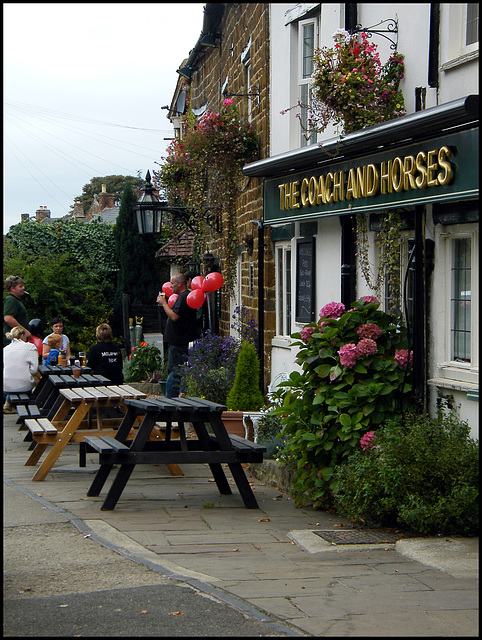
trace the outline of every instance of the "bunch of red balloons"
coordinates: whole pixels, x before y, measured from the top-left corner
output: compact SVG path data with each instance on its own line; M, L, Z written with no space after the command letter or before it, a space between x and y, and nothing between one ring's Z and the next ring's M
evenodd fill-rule
M211 272L205 277L199 275L194 277L191 282L192 291L188 295L186 301L189 306L194 309L200 308L206 299L206 292L216 291L223 285L223 277L221 273L217 272ZM168 298L168 303L171 308L179 295L172 292L172 288L170 282L165 282L162 287L162 290Z

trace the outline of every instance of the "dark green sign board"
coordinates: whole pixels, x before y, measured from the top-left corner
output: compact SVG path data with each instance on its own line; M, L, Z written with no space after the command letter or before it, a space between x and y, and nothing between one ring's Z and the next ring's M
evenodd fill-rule
M396 147L382 152L333 163L320 168L311 169L281 177L266 179L264 183L264 223L271 224L291 222L296 220L412 206L426 203L473 199L478 197L478 128L444 135L437 138Z

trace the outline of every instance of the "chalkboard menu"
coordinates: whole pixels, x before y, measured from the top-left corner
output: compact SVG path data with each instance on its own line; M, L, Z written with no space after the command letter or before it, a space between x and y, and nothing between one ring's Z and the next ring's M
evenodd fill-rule
M297 239L296 254L296 301L295 318L296 322L304 323L308 323L314 320L315 306L315 237Z

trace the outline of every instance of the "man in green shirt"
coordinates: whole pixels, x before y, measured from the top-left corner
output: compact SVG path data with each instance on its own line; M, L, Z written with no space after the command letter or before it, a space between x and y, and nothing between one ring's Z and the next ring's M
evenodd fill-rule
M11 341L6 338L6 333L11 331L12 327L19 326L24 328L27 341L31 336L28 326L28 319L26 310L24 306L20 301L20 297L25 293L25 287L22 278L18 276L10 276L6 278L5 286L8 293L4 300L4 307L3 344L4 347Z

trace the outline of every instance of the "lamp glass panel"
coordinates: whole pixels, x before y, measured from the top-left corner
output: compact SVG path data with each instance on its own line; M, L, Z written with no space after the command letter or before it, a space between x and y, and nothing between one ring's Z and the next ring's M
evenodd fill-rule
M138 228L138 232L139 234L143 234L143 224L141 211L137 210L136 211L136 215Z
M153 233L154 231L154 211L152 210L144 210L142 213L144 220L144 232L147 233Z

